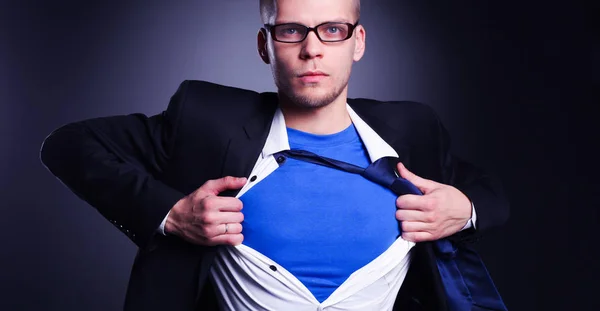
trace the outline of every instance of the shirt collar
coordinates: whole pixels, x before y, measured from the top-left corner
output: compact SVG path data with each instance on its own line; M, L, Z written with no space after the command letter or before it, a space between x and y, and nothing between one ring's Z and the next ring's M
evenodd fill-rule
M397 152L384 140L365 122L360 118L348 104L346 104L347 111L356 129L368 152L371 162L387 156L394 157L398 157ZM265 158L273 154L281 151L290 149L285 121L283 114L279 106L275 113L267 139L262 151L262 157Z

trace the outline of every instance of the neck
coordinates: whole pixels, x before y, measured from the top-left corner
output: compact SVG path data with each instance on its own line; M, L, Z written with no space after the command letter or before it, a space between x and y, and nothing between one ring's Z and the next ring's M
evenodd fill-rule
M289 100L280 95L280 105L287 127L312 134L325 135L337 133L347 128L352 122L346 108L346 90L332 102L324 106L316 108L305 108L292 104Z

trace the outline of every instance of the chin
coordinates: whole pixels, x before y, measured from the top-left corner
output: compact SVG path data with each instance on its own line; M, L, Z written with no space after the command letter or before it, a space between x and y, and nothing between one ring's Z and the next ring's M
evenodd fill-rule
M333 102L337 96L336 92L324 88L320 86L315 86L311 85L302 88L301 90L296 90L291 93L289 97L292 102L297 106L303 108L318 108L326 106Z
M280 80L277 84L280 93L285 94L294 106L307 109L325 107L331 103L340 95L343 90L345 85L336 86L331 79L328 78L317 83L302 83L301 81L287 80Z

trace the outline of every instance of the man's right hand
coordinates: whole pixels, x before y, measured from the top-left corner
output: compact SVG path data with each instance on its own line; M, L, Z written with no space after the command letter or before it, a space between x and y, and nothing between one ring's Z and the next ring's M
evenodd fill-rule
M239 199L231 197L221 197L217 195L226 190L234 190L242 188L246 182L246 178L228 177L208 181L195 191L177 202L170 212L165 225L165 233L176 235L194 244L210 246L223 244L230 245L237 245L242 243L243 239L241 222L245 219L241 211L243 204Z

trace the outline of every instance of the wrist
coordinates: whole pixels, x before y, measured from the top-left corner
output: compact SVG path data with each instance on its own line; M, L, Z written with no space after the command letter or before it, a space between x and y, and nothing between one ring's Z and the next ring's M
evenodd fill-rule
M178 216L178 212L184 203L185 198L182 198L173 206L167 215L165 224L164 229L165 234L176 235L178 231L177 230L178 226L177 222Z

